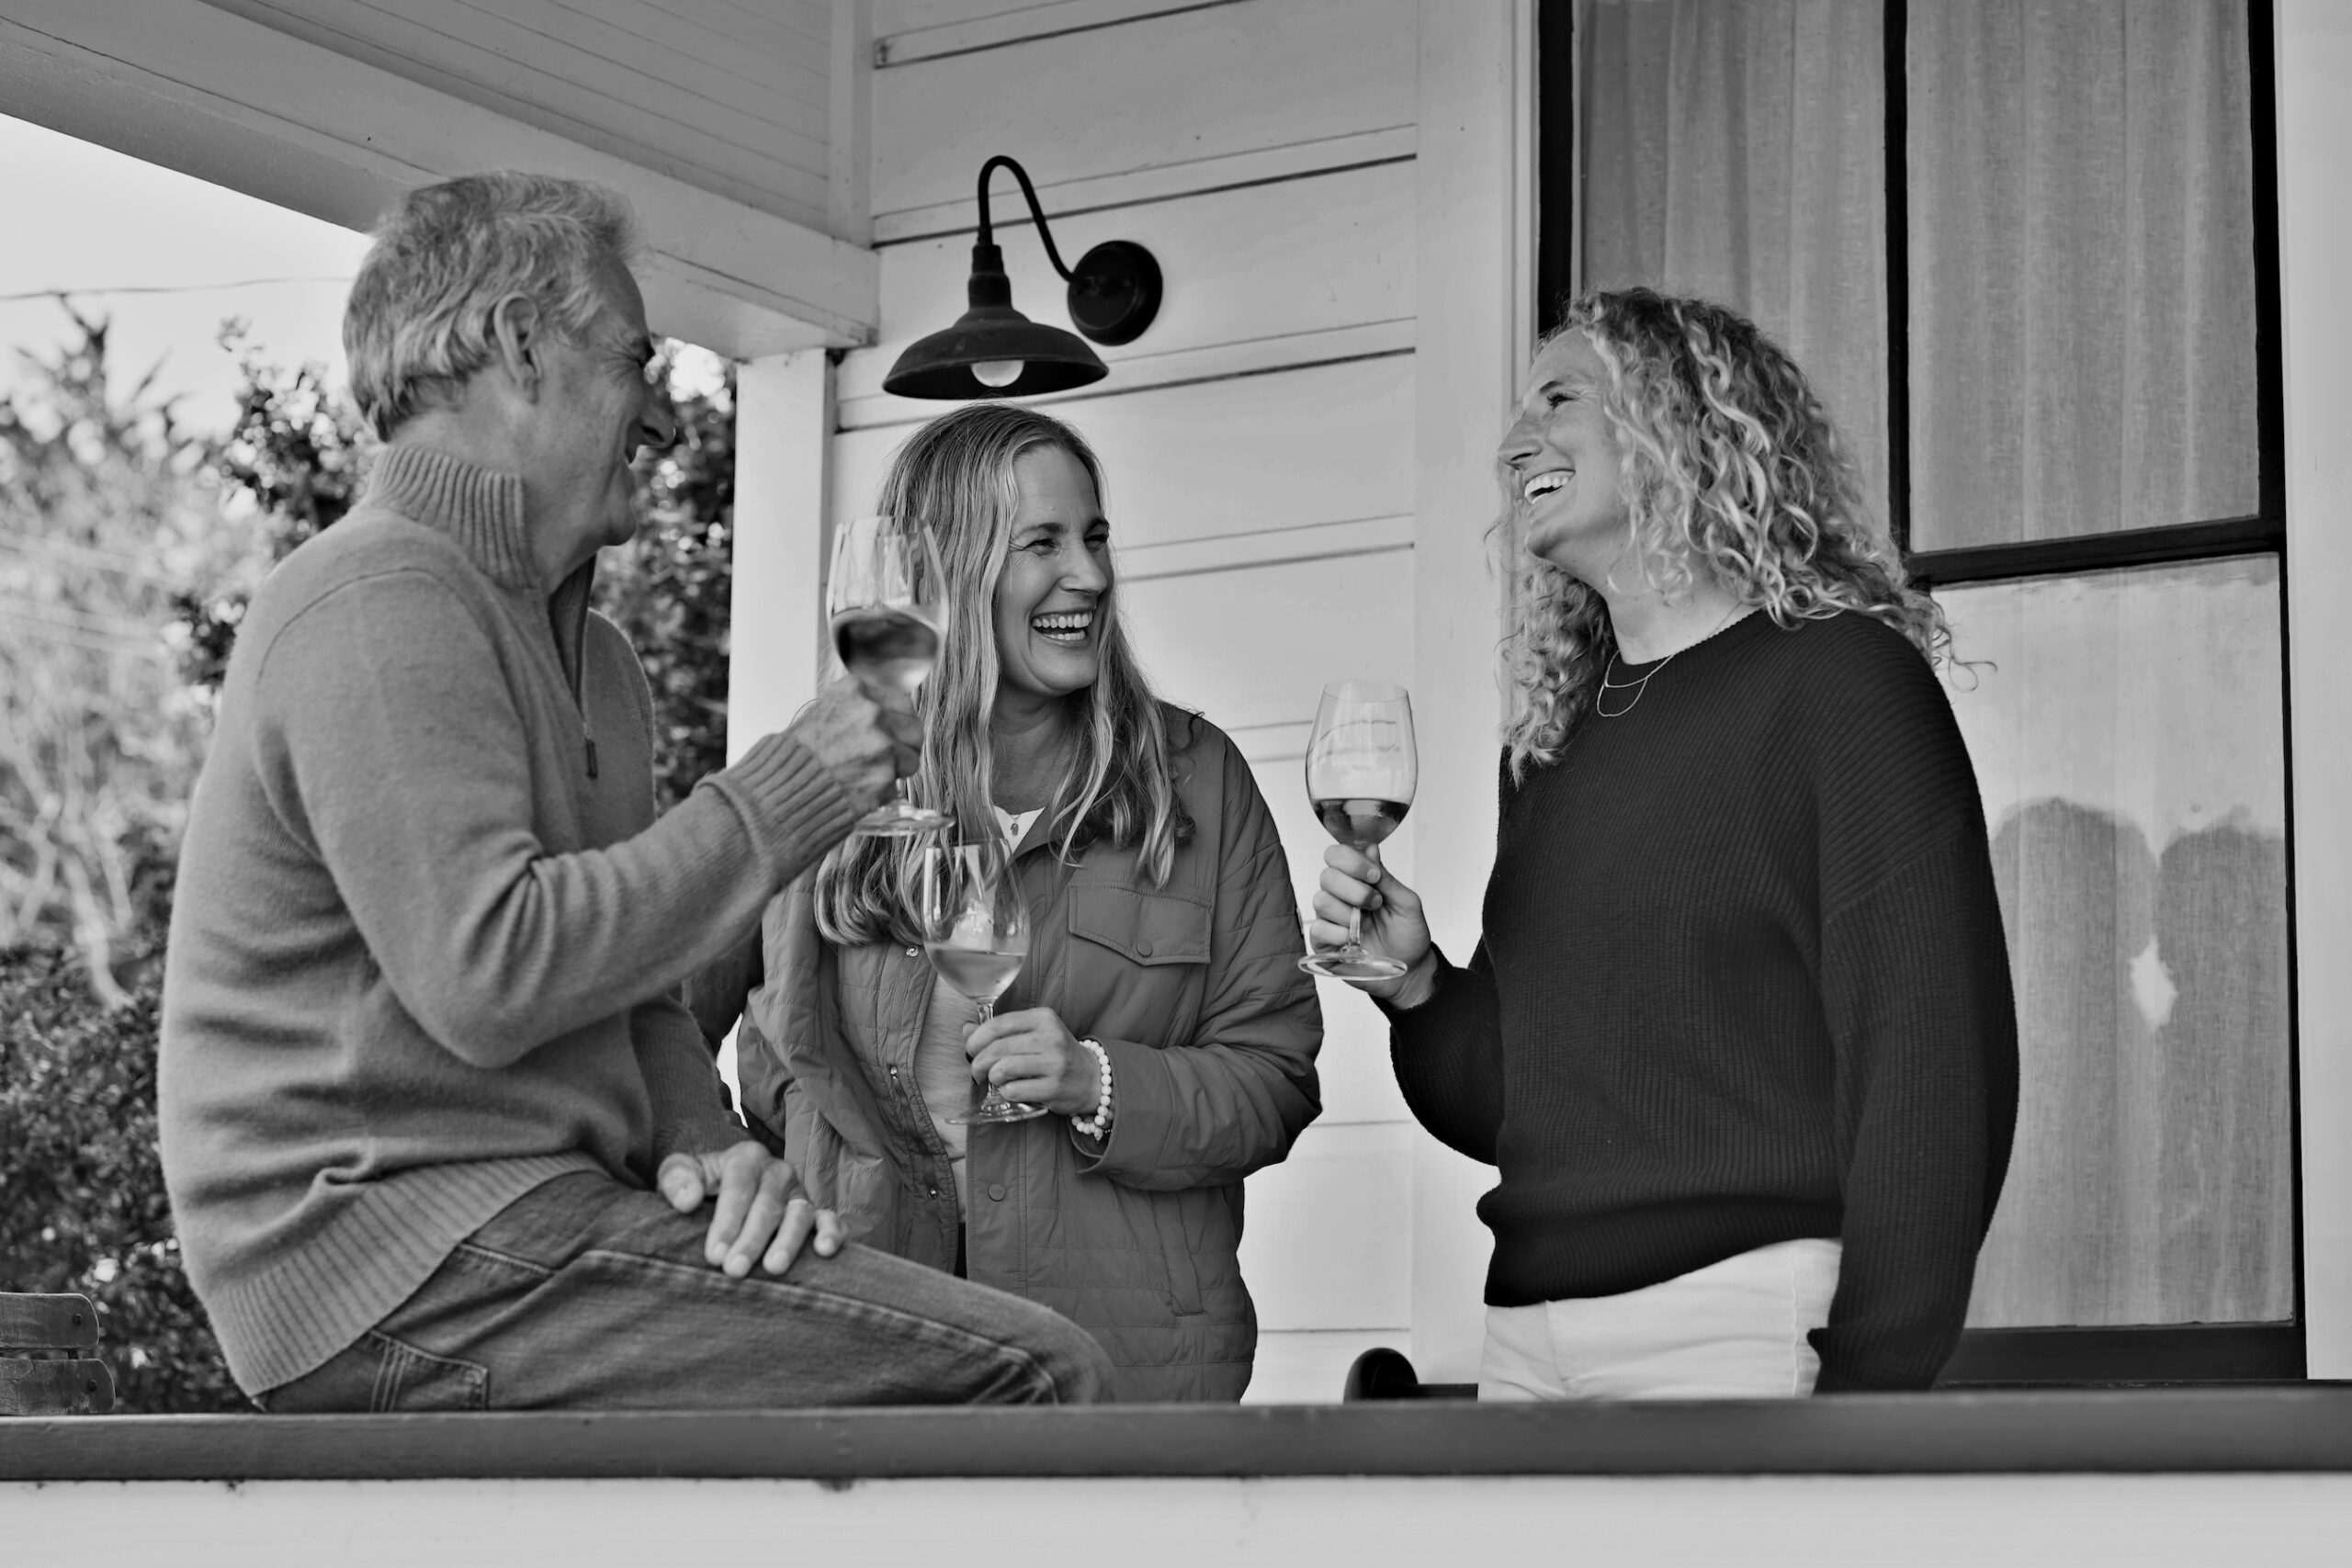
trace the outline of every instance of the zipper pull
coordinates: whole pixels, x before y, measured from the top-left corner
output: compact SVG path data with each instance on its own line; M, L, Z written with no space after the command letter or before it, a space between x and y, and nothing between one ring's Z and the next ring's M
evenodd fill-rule
M594 736L585 738L585 757L587 776L594 781L598 777L598 759L596 744Z

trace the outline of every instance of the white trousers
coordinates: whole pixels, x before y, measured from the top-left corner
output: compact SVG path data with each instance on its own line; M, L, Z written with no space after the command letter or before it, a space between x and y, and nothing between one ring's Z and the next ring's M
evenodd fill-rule
M1841 1247L1834 1239L1806 1238L1761 1247L1650 1287L1613 1295L1488 1309L1477 1397L1483 1401L1805 1396L1811 1393L1820 1367L1806 1333L1826 1324L1838 1280Z

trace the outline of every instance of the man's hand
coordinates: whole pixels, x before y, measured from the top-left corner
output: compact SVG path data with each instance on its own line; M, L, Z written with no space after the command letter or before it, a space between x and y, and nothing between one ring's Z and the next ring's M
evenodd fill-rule
M795 1169L756 1142L744 1140L722 1152L697 1155L673 1154L664 1158L657 1174L657 1189L678 1213L690 1213L715 1194L717 1206L706 1238L706 1259L736 1279L748 1275L755 1261L769 1274L783 1274L813 1234L818 1256L833 1257L842 1243L842 1226L834 1211L816 1209L802 1190Z
M880 804L889 795L895 778L913 773L920 761L922 732L910 699L894 693L879 703L854 681L843 677L827 685L793 720L784 733L810 751L831 773L860 812Z
M1082 1117L1092 1115L1100 1100L1101 1074L1093 1055L1080 1043L1052 1008L1036 1008L997 1015L977 1025L965 1041L975 1082L992 1083L1007 1100L1040 1106L1057 1113Z

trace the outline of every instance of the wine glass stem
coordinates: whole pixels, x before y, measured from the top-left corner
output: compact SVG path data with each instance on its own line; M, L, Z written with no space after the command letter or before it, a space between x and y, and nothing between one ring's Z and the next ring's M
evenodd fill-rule
M1361 907L1351 907L1350 912L1348 951L1351 953L1362 953L1361 931L1363 912ZM1377 845L1366 846L1365 852L1375 867L1381 865Z
M1004 1102L1000 1091L993 1080L983 1080L982 1109L991 1109ZM983 999L978 1002L978 1023L983 1025L994 1017L995 1006L993 999Z

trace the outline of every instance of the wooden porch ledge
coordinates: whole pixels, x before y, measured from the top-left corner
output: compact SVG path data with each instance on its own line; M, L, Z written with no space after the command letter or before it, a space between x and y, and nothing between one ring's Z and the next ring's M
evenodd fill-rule
M930 1408L868 1411L441 1415L368 1416L92 1416L0 1421L0 1482L737 1478L814 1479L1193 1477L2319 1472L2352 1472L2352 1385L2314 1384L2263 1389L1981 1393L1836 1397L1809 1401L1483 1407L1444 1403L1203 1408L1139 1406L1032 1410Z

